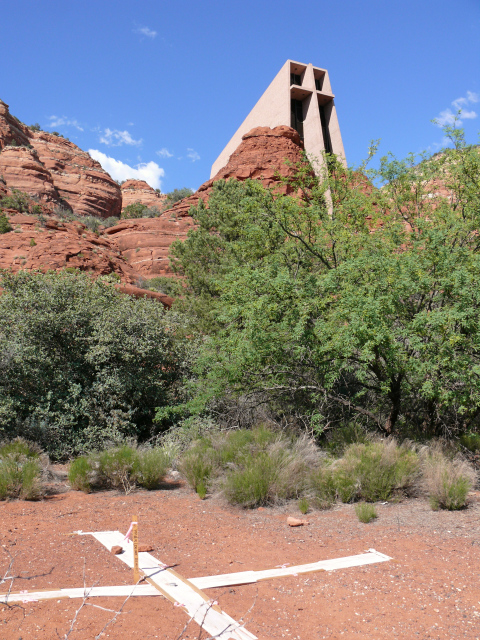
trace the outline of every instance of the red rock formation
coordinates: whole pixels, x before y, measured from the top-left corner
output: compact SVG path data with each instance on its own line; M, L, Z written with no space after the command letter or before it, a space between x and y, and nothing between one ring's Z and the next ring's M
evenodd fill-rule
M131 266L144 277L149 278L160 275L167 276L173 275L169 265L169 247L174 240L184 240L189 229L194 226L193 220L188 214L190 207L197 205L200 199L207 203L214 181L232 178L243 180L250 178L260 180L264 186L275 186L279 181L277 171L282 177L293 174L292 168L285 164L285 160L295 163L302 160L302 150L299 135L295 130L285 126L273 128L261 127L252 130L243 136L242 142L229 160L228 164L212 179L206 182L191 196L180 201L157 218L127 220L106 230L106 233ZM278 191L288 191L282 185Z
M278 173L282 178L293 174L294 170L285 161L294 164L302 161L302 144L298 133L292 128L282 125L272 129L268 127L258 127L251 130L242 137L242 141L234 153L230 156L229 161L213 178L201 185L195 194L182 200L174 205L172 210L181 216L187 215L190 207L197 205L201 198L206 203L214 182L223 179L234 178L241 181L250 178L260 180L265 187L271 187L279 184ZM284 185L278 185L277 190L283 193L292 192Z
M169 246L176 240L183 240L188 232L193 226L193 220L187 216L181 216L169 211L157 218L147 218L127 220L105 230L105 233L131 267L138 273L147 278L159 276L169 276L173 275L169 265Z
M166 199L166 195L157 192L144 181L143 180L126 180L121 186L122 202L122 211L127 206L136 202L139 202L148 207L155 207L161 210Z
M0 100L0 150L7 146L12 144L19 145L26 145L30 144L28 133L29 128L9 113L8 106L7 104Z
M119 185L102 169L101 165L73 143L61 137L42 131L33 131L15 119L8 111L8 105L0 101L0 174L4 177L7 188L20 190L54 203L62 203L69 207L78 215L93 215L105 218L111 216L119 216L121 209L121 193Z
M38 217L19 214L8 209L6 212L13 230L0 236L0 268L10 269L14 272L39 270L43 272L50 270L58 270L71 267L97 275L117 274L123 283L132 284L136 281L137 275L111 243L107 239L99 237L79 222L65 223L49 218L42 225Z
M2 176L6 185L26 193L32 196L36 196L44 202L60 203L60 198L58 192L53 183L52 177L50 173L40 161L35 150L27 147L19 147L5 146L0 154L0 176Z

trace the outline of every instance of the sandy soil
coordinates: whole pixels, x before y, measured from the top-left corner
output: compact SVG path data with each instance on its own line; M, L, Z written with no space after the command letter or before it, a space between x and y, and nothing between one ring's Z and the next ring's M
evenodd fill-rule
M131 571L91 537L65 535L76 530L127 530L132 515L139 515L139 541L154 545L153 555L165 562L177 564L175 570L185 577L271 568L285 563L298 564L356 554L372 548L394 557L393 561L363 567L274 579L256 584L208 590L208 595L218 600L221 608L237 620L245 616L246 628L262 640L372 639L480 639L480 492L473 492L469 508L457 513L431 511L425 499L377 505L378 520L368 525L358 522L352 505L341 505L330 511L309 513L309 525L291 529L286 523L287 515L300 516L295 503L281 508L244 511L223 505L217 498L201 501L184 486L174 483L167 489L153 492L139 491L126 496L109 491L90 495L53 488L54 494L40 502L0 503L1 524L0 575L7 569L10 553L14 558L14 591L74 587L91 586L131 584ZM71 625L82 600L57 600L0 607L0 640L93 640L122 604L123 598L93 598L81 609L71 631ZM130 597L116 621L105 629L102 637L118 640L159 638L167 640L207 638L194 622L182 633L188 617L163 597Z

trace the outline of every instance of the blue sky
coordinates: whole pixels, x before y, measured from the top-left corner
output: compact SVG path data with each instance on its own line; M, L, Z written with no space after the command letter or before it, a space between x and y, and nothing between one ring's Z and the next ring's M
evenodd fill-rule
M436 150L442 145L442 131L429 121L437 116L448 122L458 106L464 110L463 124L469 142L478 143L480 104L480 0L336 0L324 1L244 0L240 2L209 0L81 0L1 0L0 98L10 105L11 112L27 124L39 122L43 129L58 131L86 150L90 151L115 178L139 177L165 192L185 186L195 189L209 177L211 165L287 58L329 69L348 163L357 164L366 156L370 140L381 138L381 153L390 151L403 158L409 151Z

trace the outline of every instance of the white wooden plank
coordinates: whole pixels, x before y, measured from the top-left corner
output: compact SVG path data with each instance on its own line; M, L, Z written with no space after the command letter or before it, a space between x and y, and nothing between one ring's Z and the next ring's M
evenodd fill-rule
M189 581L183 578L171 569L167 569L162 563L148 553L139 553L139 569L146 576L150 583L156 585L163 594L181 608L207 632L219 640L257 640L255 636L246 630L243 625L238 623L224 612L201 591ZM133 569L133 544L129 541L125 541L123 536L119 531L113 532L98 532L91 534L109 550L116 545L121 546L125 552L116 556L116 557Z
M366 553L335 559L321 561L303 565L276 568L268 570L258 571L250 571L219 575L191 578L190 582L199 588L203 589L253 583L261 580L320 571L328 571L377 563L391 560L391 558L374 550L370 550Z
M73 598L82 598L86 595L88 598L93 597L113 597L118 596L123 597L132 596L159 596L160 592L156 588L149 584L108 586L85 588L69 588L57 590L33 591L5 594L0 594L0 603L15 602L30 602L50 599Z

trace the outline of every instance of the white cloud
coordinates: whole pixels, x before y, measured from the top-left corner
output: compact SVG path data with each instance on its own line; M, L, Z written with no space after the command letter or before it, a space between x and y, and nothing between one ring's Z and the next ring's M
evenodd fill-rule
M200 156L197 152L190 148L188 148L187 158L188 158L193 162L200 160Z
M156 163L152 161L145 163L139 163L136 167L132 167L127 164L108 156L99 150L89 149L90 156L101 164L102 168L110 174L112 178L120 181L130 179L144 180L154 189L161 188L161 179L165 174L164 170Z
M134 140L131 135L128 131L113 130L106 128L103 135L100 136L100 141L108 146L120 146L123 144L139 146L143 141L142 139L138 140Z
M133 31L136 33L150 38L153 39L157 36L157 32L153 30L146 26L142 27L139 27Z
M60 117L53 115L48 117L50 121L49 126L50 128L54 128L62 126L73 126L79 130L84 131L85 130L81 127L76 119L71 119L65 116Z
M460 97L451 102L454 109L454 113L450 107L442 111L435 119L436 123L439 127L450 126L455 124L461 126L464 119L473 119L477 117L477 113L472 110L469 111L464 108L480 101L480 98L478 94L467 90L466 96ZM459 111L461 112L459 116L457 115Z
M454 124L455 120L455 115L450 109L446 109L439 114L435 119L438 126L441 127L448 125L450 126Z
M158 155L163 158L168 158L173 157L173 155L167 148L163 148L156 152L157 154Z

